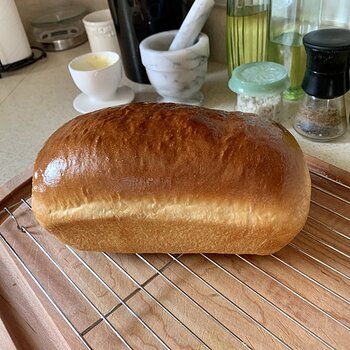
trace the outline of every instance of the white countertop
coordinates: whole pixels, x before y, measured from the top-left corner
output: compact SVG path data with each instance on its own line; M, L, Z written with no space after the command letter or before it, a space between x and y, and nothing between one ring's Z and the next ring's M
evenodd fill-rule
M14 73L4 75L0 82L0 185L7 181L34 162L37 153L49 135L65 122L79 114L72 107L73 100L79 92L71 79L67 67L68 62L73 58L89 51L88 43L65 52L48 53L48 57ZM343 136L337 140L329 143L317 143L309 141L301 137L292 130L290 112L295 106L291 104L286 107L283 124L290 130L297 139L305 153L312 155L343 169L350 171L350 130ZM228 110L233 110L234 96L227 87L227 70L225 65L214 62L210 62L208 74L202 90L205 96L204 107ZM158 97L151 86L138 84L125 80L125 84L133 88L136 94L135 101L156 101Z

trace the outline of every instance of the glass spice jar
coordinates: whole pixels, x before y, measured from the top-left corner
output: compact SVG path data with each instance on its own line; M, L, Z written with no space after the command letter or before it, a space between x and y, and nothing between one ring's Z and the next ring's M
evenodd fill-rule
M335 28L330 29L323 29L311 32L305 35L303 40L307 55L307 67L302 85L303 89L306 93L304 100L297 113L294 122L294 129L303 136L315 141L326 142L339 137L345 133L347 128L347 121L345 105L345 93L350 89L349 73L350 51L350 30Z
M308 138L310 138L316 141L327 141L338 137L344 134L347 127L345 103L345 98L342 96L331 99L322 99L306 94L304 101L296 116L294 127L300 134Z
M270 119L276 121L280 121L280 115L282 107L282 93L289 87L289 80L286 68L279 64L271 62L256 62L241 65L233 70L231 79L229 81L229 88L238 95L235 109L238 111L258 114L261 118Z

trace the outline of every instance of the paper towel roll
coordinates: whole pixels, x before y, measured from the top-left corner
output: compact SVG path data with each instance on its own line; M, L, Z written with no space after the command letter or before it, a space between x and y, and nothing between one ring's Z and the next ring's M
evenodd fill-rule
M28 57L31 56L32 52L22 23L15 4L14 0L0 0L0 62L4 65L16 62Z

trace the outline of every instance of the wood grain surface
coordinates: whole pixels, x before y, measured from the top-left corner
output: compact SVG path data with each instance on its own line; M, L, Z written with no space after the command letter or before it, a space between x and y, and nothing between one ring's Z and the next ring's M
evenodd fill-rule
M302 231L288 246L271 256L203 255L129 255L83 252L76 251L59 243L37 224L29 207L24 203L14 206L22 197L30 197L31 186L30 169L0 188L0 208L10 207L23 230L18 230L16 223L5 211L0 212L0 337L6 349L125 349L129 348L144 349L348 349L350 342L350 174L311 157L307 157L312 181L312 201L308 220ZM30 273L22 266L21 259Z

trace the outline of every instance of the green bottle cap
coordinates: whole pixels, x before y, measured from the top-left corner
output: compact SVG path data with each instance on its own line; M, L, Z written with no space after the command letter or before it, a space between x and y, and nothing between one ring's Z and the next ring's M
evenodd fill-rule
M278 94L289 88L289 81L287 69L282 65L272 62L255 62L253 63L243 64L233 70L231 79L229 81L228 85L230 89L236 93L251 96L261 96Z

